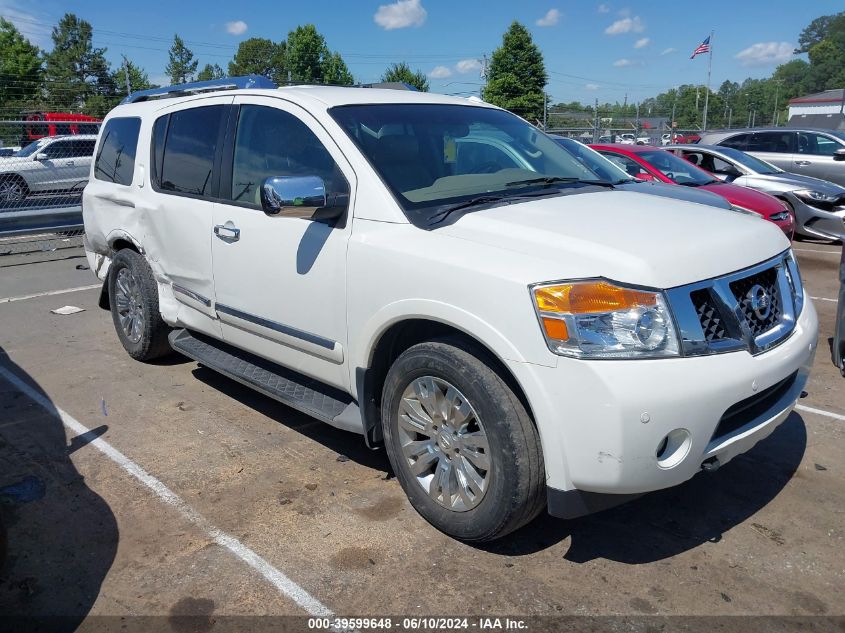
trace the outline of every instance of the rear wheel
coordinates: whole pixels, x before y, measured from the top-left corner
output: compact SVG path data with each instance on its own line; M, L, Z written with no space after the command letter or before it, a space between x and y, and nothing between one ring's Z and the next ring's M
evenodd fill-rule
M444 339L415 345L400 355L388 372L382 397L382 421L387 453L398 479L414 508L436 528L456 538L468 541L489 541L503 536L529 522L543 509L545 502L544 467L538 433L523 404L499 373L488 354L457 339Z
M11 204L21 202L27 197L29 191L25 181L19 176L13 175L0 177L0 203Z
M122 345L132 358L141 361L149 361L173 352L167 338L170 328L162 319L159 310L157 286L151 270L145 259L138 253L130 249L122 249L115 257L109 269L108 289L112 316L116 331Z

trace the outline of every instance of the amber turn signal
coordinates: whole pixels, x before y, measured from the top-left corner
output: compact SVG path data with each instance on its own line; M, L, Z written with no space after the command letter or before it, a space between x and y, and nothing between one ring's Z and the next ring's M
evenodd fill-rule
M584 314L616 311L645 306L654 306L658 300L655 293L620 287L604 281L582 282L535 288L534 292L538 310L542 312L570 314Z

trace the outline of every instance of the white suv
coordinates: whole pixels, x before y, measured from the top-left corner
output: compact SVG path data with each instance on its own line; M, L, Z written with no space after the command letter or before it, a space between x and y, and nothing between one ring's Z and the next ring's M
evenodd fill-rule
M212 92L119 105L106 117L83 204L89 262L104 285L103 305L110 306L119 339L131 357L146 361L174 349L258 391L384 448L409 501L434 527L463 540L495 539L527 523L545 507L555 516L574 517L617 504L642 493L676 485L728 461L771 433L789 414L805 386L817 339L817 313L806 295L788 242L777 226L729 211L614 189L548 137L515 115L483 103L432 94L378 89L308 86Z
M28 195L68 191L81 191L87 182L91 168L97 135L74 135L72 136L46 137L28 145L11 156L0 159L0 203L13 203L23 201Z

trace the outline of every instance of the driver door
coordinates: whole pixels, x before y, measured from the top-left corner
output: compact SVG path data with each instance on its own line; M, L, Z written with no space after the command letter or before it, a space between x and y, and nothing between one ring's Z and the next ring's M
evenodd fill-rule
M352 222L350 211L354 202L355 176L348 162L320 124L304 111L280 98L251 96L235 98L236 115L231 117L221 170L220 200L213 208L212 257L216 314L220 319L224 340L258 355L344 389L349 387L349 374L344 369L347 336L346 315L346 253ZM328 221L266 215L260 205L260 186L267 177L316 176L324 181L327 192L349 198L346 214L338 220Z

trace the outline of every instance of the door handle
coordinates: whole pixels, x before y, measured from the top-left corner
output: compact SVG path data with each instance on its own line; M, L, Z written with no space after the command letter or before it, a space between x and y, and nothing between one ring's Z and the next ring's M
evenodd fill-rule
M226 241L234 242L240 240L240 229L233 226L230 221L223 225L214 225L214 232L216 236Z
M799 166L806 166L811 165L811 162L807 160L797 160L799 161L795 161L795 164Z
M71 160L66 163L67 166L74 166L75 162Z

